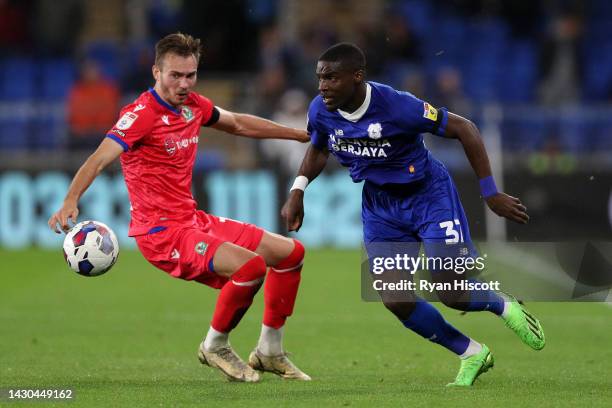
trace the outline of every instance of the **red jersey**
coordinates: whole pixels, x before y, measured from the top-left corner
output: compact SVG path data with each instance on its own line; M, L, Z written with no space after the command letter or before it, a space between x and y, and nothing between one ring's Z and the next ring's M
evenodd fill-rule
M179 223L196 222L196 204L191 190L193 166L196 158L200 127L213 124L218 120L218 113L210 100L194 92L190 93L181 108L176 108L165 102L152 88L138 97L133 103L126 106L120 111L120 119L106 135L121 145L124 150L120 160L131 203L131 221L129 231L129 236L143 235L158 229Z

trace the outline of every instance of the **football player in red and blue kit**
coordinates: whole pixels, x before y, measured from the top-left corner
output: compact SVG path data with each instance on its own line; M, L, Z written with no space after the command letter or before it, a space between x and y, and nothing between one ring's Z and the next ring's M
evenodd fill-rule
M110 129L98 148L85 162L74 177L61 209L49 218L49 226L59 234L58 224L64 232L69 229L68 221L76 222L79 211L77 206L79 199L96 177L107 166L119 156L131 204L131 219L129 235L134 237L142 254L151 264L177 278L199 282L220 290L209 331L199 347L198 356L202 363L220 369L229 380L252 382L260 380L259 371L268 371L289 379L310 380L309 376L296 367L288 358L282 347L283 329L287 317L292 314L300 280L305 248L299 241L268 232L254 225L212 215L198 209L191 190L193 168L198 148L198 137L202 126L252 138L277 138L305 142L310 139L306 131L286 127L256 116L230 112L217 107L207 98L190 90L196 85L201 40L176 32L157 42L154 70L155 86L143 93L131 104L124 107L116 124ZM227 337L246 312L263 282L264 288L264 315L260 339L247 364L231 348Z

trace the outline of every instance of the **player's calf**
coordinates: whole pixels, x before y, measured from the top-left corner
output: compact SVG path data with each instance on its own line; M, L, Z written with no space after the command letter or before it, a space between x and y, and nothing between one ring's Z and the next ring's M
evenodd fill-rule
M293 250L283 259L274 265L270 267L264 288L264 316L263 321L264 325L277 329L284 325L287 317L292 315L301 277L301 271L305 254L305 249L301 242L294 239L294 243Z
M237 325L252 303L253 298L259 289L266 273L266 264L261 256L256 255L239 268L235 273L231 275L230 279L222 288L217 301L211 325L217 332L228 333Z
M253 368L262 371L268 371L288 379L310 380L309 376L304 373L288 359L282 345L283 331L286 320L293 312L294 307L301 276L301 271L305 254L304 246L297 240L292 240L293 244L289 254L269 268L264 288L264 314L261 334L256 349L250 354L249 363ZM284 242L287 238L282 238Z

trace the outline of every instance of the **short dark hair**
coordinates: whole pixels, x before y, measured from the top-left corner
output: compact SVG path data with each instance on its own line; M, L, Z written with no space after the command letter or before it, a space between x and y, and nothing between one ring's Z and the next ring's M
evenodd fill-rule
M364 53L357 45L350 43L339 43L332 46L322 53L319 58L318 61L335 62L339 62L343 68L353 71L361 70L365 71L366 67L366 58Z
M159 67L162 60L166 54L171 53L184 57L187 57L193 55L198 63L199 61L201 50L200 39L195 38L190 35L177 32L166 36L157 42L155 48L155 64Z

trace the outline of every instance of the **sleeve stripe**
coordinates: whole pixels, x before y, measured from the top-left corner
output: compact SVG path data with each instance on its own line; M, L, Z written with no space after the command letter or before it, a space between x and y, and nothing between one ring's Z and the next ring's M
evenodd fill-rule
M129 149L129 147L127 143L120 138L114 134L110 133L109 133L105 136L113 140L123 147L124 152L127 152Z

